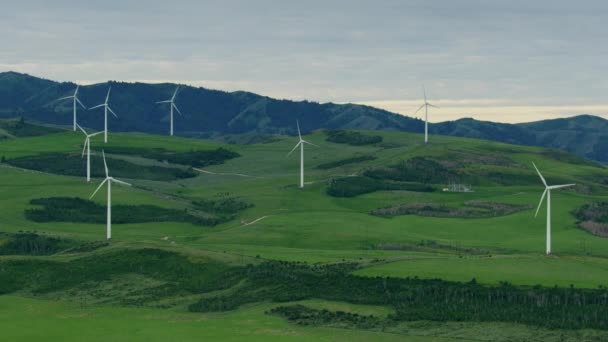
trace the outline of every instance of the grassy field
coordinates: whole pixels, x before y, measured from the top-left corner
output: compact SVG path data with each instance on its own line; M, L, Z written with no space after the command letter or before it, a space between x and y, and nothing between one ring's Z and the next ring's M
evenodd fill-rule
M224 147L241 155L222 164L207 167L196 177L166 182L138 179L137 174L120 178L133 184L131 188L113 186L113 204L150 205L181 210L192 208L192 201L218 198L228 195L246 199L254 206L239 212L234 220L212 227L205 227L183 222L158 222L114 225L111 248L158 247L189 254L204 253L239 264L268 259L316 263L349 260L371 265L358 271L357 275L374 276L435 278L466 282L475 277L479 283L494 285L504 281L520 285L570 286L594 288L608 283L608 239L594 236L578 228L572 211L589 202L608 199L608 169L542 149L451 137L432 137L430 145L424 145L420 135L392 132L374 132L385 139L378 145L354 146L326 142L324 133L316 132L305 138L322 148L306 147L306 188L298 189L299 156L285 156L296 142L294 137L283 137L273 142L248 145L226 145L211 141L139 134L111 134L107 147L161 148L171 151L209 150ZM127 330L131 340L184 340L232 336L234 340L256 339L306 340L310 339L401 340L404 336L324 328L295 327L278 318L264 315L265 305L254 306L223 314L201 316L160 310L107 307L80 309L69 302L56 302L1 296L0 305L11 309L11 324L30 321L29 336L18 336L20 330L2 327L13 340L36 338L36 331L45 330L49 340L70 340L64 332L76 327L80 335L74 335L73 340L97 340L101 331L107 332L107 339L119 340ZM31 231L86 241L103 240L106 226L99 224L56 222L35 223L26 219L24 213L32 199L67 196L88 199L100 180L87 183L83 177L65 176L20 169L0 162L0 232ZM444 156L452 154L474 159L463 168L477 184L472 193L381 191L349 198L330 197L325 191L330 178L360 174L370 168L392 166L416 156ZM369 215L369 210L406 203L431 203L459 207L472 200L529 205L535 208L505 216L486 218L435 218L410 215L385 218ZM541 183L503 184L474 175L489 171L517 175L525 179L537 177L531 165L534 160L551 184L564 180L580 184L576 191L553 192L553 257L544 257L545 229L545 207L535 219L534 211L543 190ZM67 132L0 140L0 155L7 159L50 153L80 153L83 141L81 134ZM370 154L377 158L329 169L316 169L317 165ZM136 164L175 167L134 155L113 155ZM484 164L484 160L497 155L508 158L507 165ZM105 144L96 136L90 144L94 153L99 153ZM104 206L105 196L95 196L94 201ZM431 336L419 341L444 341ZM129 316L128 325L121 317Z

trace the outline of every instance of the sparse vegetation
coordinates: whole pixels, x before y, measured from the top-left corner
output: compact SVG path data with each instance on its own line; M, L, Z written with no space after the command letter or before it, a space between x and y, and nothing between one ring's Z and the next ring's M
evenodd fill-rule
M195 150L184 152L175 152L157 148L144 149L140 148L112 147L105 150L109 153L135 155L139 155L145 158L157 160L162 162L166 162L196 167L204 167L212 165L222 164L227 160L241 156L238 153L221 147L214 150Z
M380 135L374 135L374 136L361 133L356 131L338 130L327 130L326 133L327 137L326 140L333 143L354 145L355 146L368 145L380 143L384 140Z
M368 177L360 176L354 176L348 177L337 178L330 180L326 192L330 195L336 197L352 197L371 192L385 190L400 190L420 192L431 192L435 190L433 187L426 185L411 183L385 181Z
M387 180L413 182L417 182L425 184L442 184L450 179L457 178L458 174L442 165L434 160L423 157L414 157L392 167L377 168L366 171L364 175L371 178L379 180Z
M321 165L316 166L317 169L321 169L323 170L335 168L347 165L363 162L373 160L377 159L376 158L376 157L369 155L363 155L365 156L360 156L343 159L327 163L319 164Z
M533 208L528 205L518 205L503 203L476 201L466 201L464 207L452 207L440 204L426 203L403 204L396 206L381 208L370 211L371 215L389 217L401 215L414 215L434 217L482 218L509 215L524 210Z
M578 226L594 235L604 237L608 237L608 202L602 202L594 202L583 206L575 211L574 214L578 221Z
M48 126L39 125L26 122L24 118L20 117L19 119L0 120L0 128L6 131L13 136L18 137L26 137L37 136L55 133L63 132L64 130Z

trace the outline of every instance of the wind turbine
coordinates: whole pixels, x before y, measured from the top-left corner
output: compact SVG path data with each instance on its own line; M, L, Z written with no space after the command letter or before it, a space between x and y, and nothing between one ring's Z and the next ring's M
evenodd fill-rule
M536 212L535 217L537 216L544 199L547 195L547 220L546 243L546 254L549 255L551 254L551 190L569 187L576 185L574 184L557 185L549 186L545 179L542 175L539 170L533 162L533 165L542 181L545 187L545 190L542 195Z
M104 132L102 131L95 133L89 134L79 125L77 125L80 130L85 134L85 140L83 149L82 153L82 157L84 157L85 151L86 149L87 159L87 182L90 182L90 138L100 134Z
M303 139L302 138L298 121L295 122L297 122L297 126L299 138L299 141L295 146L287 155L288 156L299 147L300 147L300 188L304 188L304 144L308 144L316 147L320 147Z
M175 90L171 99L163 101L160 101L156 102L157 104L166 103L170 103L170 136L174 136L173 113L174 108L181 116L182 114L174 102L179 89L179 85Z
M428 143L428 107L439 108L439 107L432 104L427 101L426 91L424 85L423 86L424 100L424 104L419 107L414 114L414 115L423 108L425 108L425 143Z
M76 131L77 127L77 105L80 104L86 110L86 106L79 100L78 95L79 85L77 85L73 95L60 98L56 101L61 101L67 99L73 99L73 131Z
M119 117L114 112L109 106L109 99L111 88L112 87L109 87L106 98L104 103L93 107L89 108L90 110L95 109L100 107L104 107L104 143L107 143L107 134L108 130L107 129L108 115L108 111L112 114L117 118Z
M106 177L104 180L90 197L91 200L106 182L107 184L107 240L111 240L111 186L112 182L114 182L128 186L132 185L109 176L108 168L107 165L104 151L102 149L102 154L103 158Z

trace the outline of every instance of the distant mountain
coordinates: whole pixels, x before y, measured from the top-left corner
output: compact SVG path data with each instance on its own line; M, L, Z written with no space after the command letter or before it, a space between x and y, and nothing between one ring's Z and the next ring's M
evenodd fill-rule
M344 128L417 131L423 128L422 121L366 106L354 105L320 104L315 102L279 100L243 91L227 92L187 86L181 86L176 102L184 117L176 113L175 130L178 135L193 136L203 136L257 132L258 133L295 133L295 120L299 119L302 130L307 131L323 128L339 129ZM136 131L165 134L169 131L168 117L169 107L155 103L170 98L175 88L176 84L158 84L128 83L111 81L106 83L80 87L80 98L88 107L103 103L108 87L112 87L110 105L120 118L109 118L109 128L114 131ZM75 87L73 83L59 83L13 72L0 73L0 116L11 117L18 115L48 123L68 125L72 122L71 101L56 102L58 98L71 95ZM90 111L80 110L79 122L86 126L102 128L102 109Z
M213 90L200 87L182 86L176 102L183 114L183 118L176 114L175 129L177 135L203 137L249 133L278 134L295 134L294 120L298 119L304 132L322 128L337 129L394 130L413 132L423 132L423 121L369 106L350 104L319 103L306 101L279 100L244 91L228 92ZM509 124L479 121L469 118L430 125L430 133L501 141L507 143L558 148L592 160L608 162L608 120L587 115L562 119L550 120L521 124ZM168 108L164 105L157 105L156 101L168 99L177 85L167 83L161 84L110 82L80 87L80 99L89 107L103 102L109 85L113 88L110 103L119 118L109 118L109 126L111 131L136 131L163 134L168 132ZM0 117L22 116L50 124L70 125L72 121L71 101L56 101L59 97L72 95L75 84L68 82L56 82L14 72L0 73ZM102 129L102 110L98 109L91 111L79 110L79 121L83 126Z
M580 156L585 158L602 162L608 162L608 120L599 117L588 115L580 115L574 117L516 124L509 124L479 121L469 118L435 124L431 126L431 133L438 134L492 140L515 144L539 146L560 149Z

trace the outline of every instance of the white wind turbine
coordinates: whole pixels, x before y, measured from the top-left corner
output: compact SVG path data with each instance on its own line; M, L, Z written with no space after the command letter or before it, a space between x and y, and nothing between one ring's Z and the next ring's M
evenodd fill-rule
M102 131L95 133L89 134L79 125L77 125L79 129L83 132L85 136L85 139L82 155L83 158L86 150L87 160L87 182L90 182L90 138L100 134L104 132Z
M73 99L73 131L76 131L77 127L77 107L79 103L86 110L86 106L79 100L78 95L79 85L77 85L73 95L60 98L56 101L61 101L67 99Z
M109 174L104 151L102 151L103 158L106 177L104 180L90 197L91 200L106 182L107 184L107 239L110 240L111 238L111 186L112 182L114 182L125 185L130 186L132 185L109 176Z
M439 107L432 104L427 101L426 91L424 85L423 86L424 100L424 104L419 107L414 114L414 115L423 108L425 108L425 143L428 143L428 107L439 108Z
M106 98L104 103L93 107L89 108L90 110L95 109L100 107L104 107L104 143L107 143L107 134L108 130L107 129L108 115L108 111L112 114L117 118L119 117L114 112L109 106L109 99L111 88L112 87L109 87Z
M547 195L547 220L546 243L546 253L547 255L551 254L551 190L569 187L576 185L574 184L557 185L549 186L545 179L542 175L539 170L533 162L533 165L542 181L545 187L545 190L542 195L536 212L535 217L537 216L544 199Z
M175 99L179 89L179 85L175 90L171 99L163 101L160 101L156 102L157 104L166 103L170 103L170 136L174 135L173 112L174 108L181 116L182 114L178 108L175 104Z
M297 120L297 126L299 138L299 141L295 146L287 155L288 156L295 150L299 147L300 147L300 188L304 188L304 144L308 144L316 147L320 147L303 139L302 138L299 126L299 122Z

